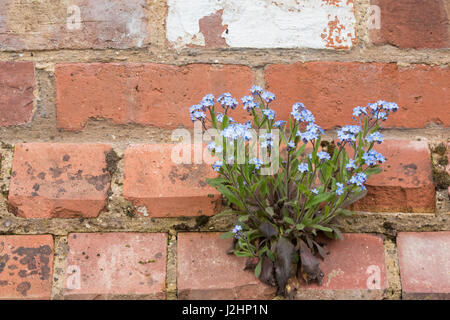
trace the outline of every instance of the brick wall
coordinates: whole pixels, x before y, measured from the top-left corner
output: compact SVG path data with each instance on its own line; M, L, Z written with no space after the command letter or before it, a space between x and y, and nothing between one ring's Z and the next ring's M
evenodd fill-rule
M450 134L450 0L306 0L302 1L182 0L77 0L65 1L5 0L0 2L0 271L0 298L68 299L117 298L171 299L202 298L273 298L274 291L258 282L251 273L243 271L244 260L224 254L229 244L217 236L231 227L231 219L213 216L223 208L220 195L203 181L212 174L209 164L175 165L169 161L171 129L193 127L186 110L206 93L244 95L254 82L278 94L274 107L282 120L288 116L292 102L301 100L315 113L318 123L326 129L326 137L332 139L337 127L351 121L351 108L381 99L397 101L401 109L387 124L382 153L388 157L382 173L368 181L368 196L353 206L357 213L339 221L346 239L328 244L331 253L321 265L325 275L323 286L305 285L296 298L345 298L366 299L449 298L450 207L447 169ZM241 110L235 118L243 121L247 115Z

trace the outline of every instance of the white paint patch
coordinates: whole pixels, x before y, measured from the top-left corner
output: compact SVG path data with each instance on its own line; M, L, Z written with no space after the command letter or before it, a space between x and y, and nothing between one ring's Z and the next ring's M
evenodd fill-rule
M149 216L147 209L145 206L140 206L142 207L137 207L137 211L144 216L147 217Z
M355 38L355 31L356 19L354 14L353 1L343 0L280 0L276 1L266 0L198 0L194 1L178 0L168 0L169 11L166 23L167 37L174 47L179 48L189 45L205 46L204 35L200 32L199 21L203 18L222 10L222 24L228 28L222 35L229 47L265 48L350 48Z

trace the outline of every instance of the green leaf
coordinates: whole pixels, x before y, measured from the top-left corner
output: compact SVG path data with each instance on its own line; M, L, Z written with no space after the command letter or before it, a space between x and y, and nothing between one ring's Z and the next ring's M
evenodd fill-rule
M231 215L240 214L241 212L231 209L227 209L227 210L222 211L214 216L217 217L224 216L228 215Z
M297 224L296 223L295 228L300 231L304 229L305 227L305 225L303 224Z
M290 225L294 225L295 223L293 219L287 216L285 216L284 219L284 221L290 224Z
M255 268L254 272L256 277L259 278L259 277L261 273L262 263L263 259L260 258L258 263Z
M306 206L308 208L310 208L314 206L323 202L326 202L330 200L334 197L335 194L333 193L325 192L327 193L322 193L315 196L309 200Z
M340 208L336 210L337 213L341 215L348 216L349 216L353 215L353 211L348 210L343 208Z
M269 207L265 208L266 213L268 213L271 217L275 215L275 213L272 207Z
M221 127L221 131L222 130L228 127L229 121L229 119L227 115L224 115Z
M334 231L330 228L315 224L316 225L312 225L313 228L323 231L327 232L331 232Z
M239 215L238 221L243 222L244 222L248 221L249 217L249 215L241 215L240 217Z
M367 169L363 172L368 176L370 176L376 174L378 174L383 171L382 170L380 167L372 167Z
M229 239L234 237L234 233L230 231L230 232L223 233L220 237L222 239Z
M227 200L239 207L241 210L245 211L245 208L242 202L227 188L222 186L218 186L217 189L220 192L225 196Z
M239 251L234 251L234 254L239 257L253 257L253 255L247 252Z

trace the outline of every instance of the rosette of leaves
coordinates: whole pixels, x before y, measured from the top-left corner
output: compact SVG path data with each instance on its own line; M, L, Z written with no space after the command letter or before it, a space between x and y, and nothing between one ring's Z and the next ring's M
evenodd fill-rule
M217 98L210 94L206 95L200 103L189 108L192 121L201 121L204 129L213 128L219 132L219 137L208 145L208 149L219 159L212 167L220 174L217 178L209 179L207 183L219 190L232 207L226 213L236 215L236 224L233 230L224 234L223 238L233 238L233 246L228 252L247 259L246 269L253 269L256 276L264 283L277 287L280 295L292 295L298 283L298 275L307 282L315 281L321 284L324 275L320 268L320 260L325 258L326 253L319 236L323 234L332 239L342 239L342 234L335 222L338 216L348 216L353 213L347 209L351 204L365 196L367 192L364 184L369 176L380 173L379 164L385 162L385 158L373 148L385 140L379 130L382 122L388 119L389 114L398 110L397 104L384 101L369 104L365 107L356 107L353 111L353 118L356 124L345 126L337 131L337 138L331 143L322 143L323 130L316 124L314 115L301 103L295 103L292 107L291 117L287 120L276 120L276 112L269 107L275 99L275 95L257 86L252 86L251 95L241 98L243 107L254 119L242 124L234 121L230 114L240 105L228 92ZM261 157L255 156L255 146L266 150L271 159L277 159L280 166L268 174L262 171L269 166ZM244 161L235 161L240 156ZM264 134L258 134L263 129Z

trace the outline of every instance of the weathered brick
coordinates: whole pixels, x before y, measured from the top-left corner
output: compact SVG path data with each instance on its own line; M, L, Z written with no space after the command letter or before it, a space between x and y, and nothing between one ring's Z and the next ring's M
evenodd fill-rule
M66 274L64 295L66 299L150 299L165 299L166 255L167 235L162 233L108 233L100 234L76 233L69 235L68 240L69 249L66 264Z
M0 62L0 126L8 126L24 124L29 122L32 115L34 96L33 90L35 85L34 72L34 66L32 62Z
M357 202L353 205L353 209L367 211L410 212L435 212L435 187L432 175L432 168L429 148L427 143L423 141L393 140L388 140L379 145L375 145L373 149L384 155L387 161L380 167L384 170L379 174L370 177L366 184L368 193L366 197Z
M447 11L450 7L448 0L434 0L430 1L414 0L372 0L370 4L378 6L379 18L379 28L373 28L370 33L372 42L376 44L388 44L403 48L450 48L450 24ZM447 3L448 9L445 8Z
M325 275L321 287L316 283L306 284L302 278L300 288L297 292L295 299L383 299L385 290L388 286L383 240L380 236L364 234L344 234L344 240L323 240L326 244L325 249L329 253L319 266Z
M450 299L450 277L449 273L450 267L450 232L444 231L442 232L407 232L398 234L397 241L400 270L402 285L402 299Z
M28 218L73 217L95 217L106 206L107 196L110 186L110 174L107 170L106 153L111 151L111 146L100 144L26 143L24 144L16 144L15 148L9 195L8 199L10 210L19 216Z
M287 119L290 115L292 104L298 101L303 102L315 115L318 124L327 129L352 123L352 109L358 105L363 106L381 99L398 103L401 109L384 124L388 127L409 128L421 128L430 123L435 123L446 127L450 127L450 114L447 107L450 103L450 92L449 88L450 68L446 67L435 67L422 65L400 68L395 64L347 62L310 62L285 65L272 65L266 68L265 78L267 89L277 94L278 98L272 105L278 112L279 119Z
M278 48L289 48L350 49L356 41L355 30L356 22L353 0L326 0L320 1L314 0L292 1L243 1L237 0L219 1L203 1L187 2L183 0L169 0L166 26L167 40L176 48L187 46L225 47Z
M243 271L245 264L245 258L240 258L233 255L227 255L226 252L231 246L231 240L219 239L220 233L179 233L177 243L177 247L178 257L177 261L178 273L177 283L178 289L178 298L191 300L204 299L270 299L274 297L275 293L274 289L260 282L251 271Z
M94 1L86 0L59 1L45 0L35 1L31 0L5 0L0 2L0 50L44 50L69 48L74 49L93 48L97 49L110 48L120 48L145 47L149 42L149 35L147 13L147 2L143 0L130 1L122 0L98 0Z
M51 235L0 235L0 299L51 299L53 264L53 239Z
M102 118L111 120L118 124L133 123L156 126L163 128L175 128L179 126L193 127L188 110L189 106L199 103L205 94L210 93L218 95L228 91L237 96L242 96L247 94L254 81L254 74L250 68L236 65L218 66L202 64L190 65L182 67L154 64L123 63L61 64L56 66L55 74L56 78L58 127L70 130L81 130L89 118ZM240 108L236 112L236 119L242 120L248 117L246 112Z
M219 192L207 184L206 178L216 176L210 165L204 162L200 164L178 164L172 161L172 151L176 144L154 144L152 145L137 145L129 147L125 152L123 193L125 198L132 201L138 207L138 211L145 216L156 217L164 217L210 215L218 213L221 207L221 197ZM192 152L191 159L194 157Z

